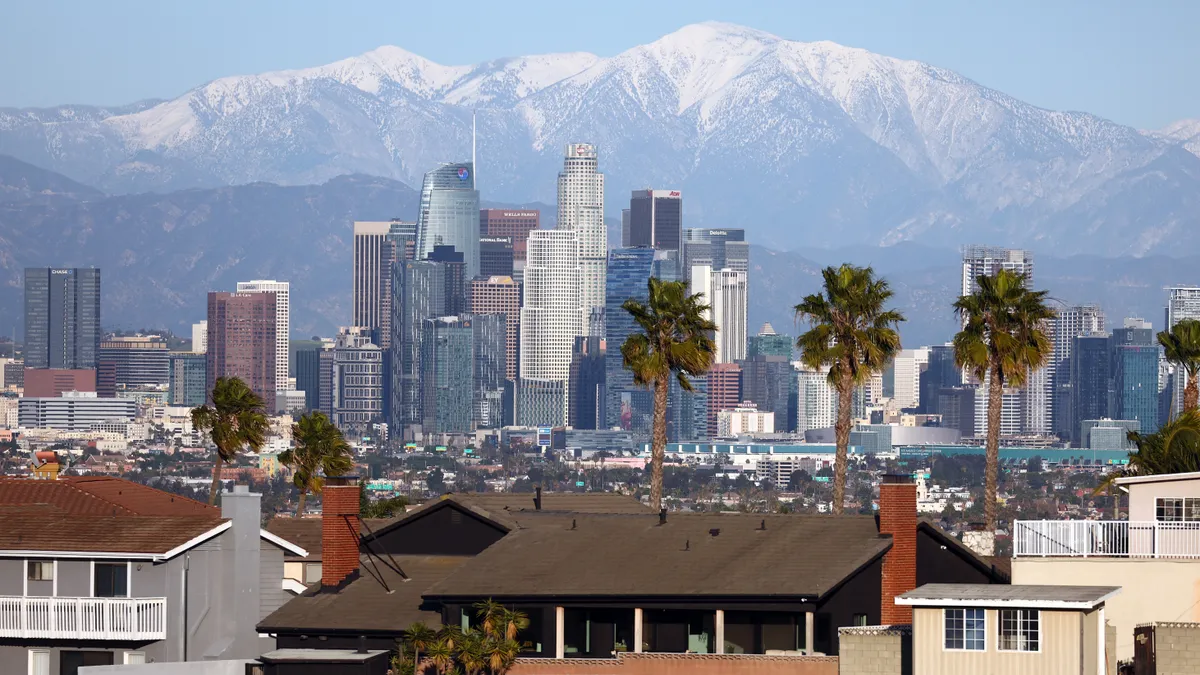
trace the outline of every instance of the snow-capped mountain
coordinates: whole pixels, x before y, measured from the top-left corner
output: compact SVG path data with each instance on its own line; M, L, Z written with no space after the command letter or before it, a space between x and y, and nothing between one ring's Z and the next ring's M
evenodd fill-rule
M948 242L984 241L1069 252L1142 254L1183 249L1200 251L1200 129L1197 124L1147 134L1086 113L1042 110L938 67L825 42L803 43L724 23L692 25L607 59L581 53L506 58L471 66L443 66L394 46L320 67L218 79L170 101L141 103L123 110L71 107L36 110L0 110L0 151L114 193L267 181L285 184L318 183L348 172L381 175L415 185L433 165L469 156L472 111L478 113L479 184L486 198L513 202L553 200L563 144L589 140L600 147L610 213L618 212L629 189L651 186L683 189L686 225L746 226L751 239L776 248L917 240Z

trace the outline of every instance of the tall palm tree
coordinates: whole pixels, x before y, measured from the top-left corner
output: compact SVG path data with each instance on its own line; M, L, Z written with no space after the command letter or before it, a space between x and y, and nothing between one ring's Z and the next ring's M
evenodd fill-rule
M1002 268L994 275L981 275L977 279L978 290L969 295L960 296L953 306L963 321L963 328L954 338L953 345L957 367L969 369L980 382L986 382L988 387L986 457L985 519L988 531L995 531L997 523L997 510L999 447L1003 391L1007 387L1020 388L1030 373L1044 366L1051 352L1052 346L1043 328L1057 313L1047 305L1047 291L1035 291L1026 287L1026 276Z
M213 506L220 488L220 477L222 465L233 460L244 447L256 453L265 443L270 428L264 402L243 380L235 377L221 377L216 380L210 396L211 403L195 408L190 412L194 429L202 433L207 432L216 448L209 499L209 504Z
M1136 446L1136 451L1129 454L1128 473L1136 475L1156 475L1174 473L1184 473L1200 471L1200 413L1194 409L1186 409L1181 414L1171 419L1157 431L1149 434L1129 432L1129 438Z
M320 493L326 477L344 475L353 467L351 447L345 440L341 432L323 413L315 411L303 415L293 426L293 446L279 455L279 462L293 468L293 482L300 492L296 515L303 515L307 492Z
M900 349L900 338L896 328L904 319L902 313L885 307L893 295L887 280L876 278L872 268L844 264L839 267L827 267L822 272L824 292L808 295L794 308L798 318L805 318L812 327L796 340L803 364L814 369L829 367L828 380L838 393L838 407L835 428L836 444L833 513L843 514L852 414L852 400L854 389L869 379L874 373L882 372Z
M1186 384L1184 389L1183 410L1196 410L1200 401L1200 391L1197 387L1197 375L1200 371L1200 321L1193 319L1183 319L1168 331L1159 332L1157 336L1159 343L1163 346L1165 358L1179 367L1186 375Z
M688 295L685 281L665 281L651 277L648 283L648 301L644 304L632 298L625 301L622 308L631 315L641 331L630 335L621 347L624 367L632 371L635 385L654 388L652 438L650 507L657 511L661 507L663 467L667 438L666 419L669 383L673 372L682 390L692 392L693 386L690 377L701 376L711 368L715 358L715 344L710 334L718 328L705 314L709 308L704 302L701 294Z

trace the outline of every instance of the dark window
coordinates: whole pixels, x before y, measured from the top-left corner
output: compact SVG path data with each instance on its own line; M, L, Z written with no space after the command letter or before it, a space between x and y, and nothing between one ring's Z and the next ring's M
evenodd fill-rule
M1040 612L1036 610L1001 610L999 618L999 649L1003 651L1018 651L1035 652L1040 651Z
M854 614L852 620L852 626L868 626L868 619L867 614L863 614Z
M127 563L104 563L96 562L94 568L94 588L93 597L128 597L128 568Z
M1200 498L1161 498L1156 498L1156 520L1160 522L1191 522L1200 521Z
M951 650L984 651L986 647L985 616L985 610L976 608L944 609L944 649Z
M60 675L78 675L80 667L89 666L115 665L114 652L94 651L61 651Z

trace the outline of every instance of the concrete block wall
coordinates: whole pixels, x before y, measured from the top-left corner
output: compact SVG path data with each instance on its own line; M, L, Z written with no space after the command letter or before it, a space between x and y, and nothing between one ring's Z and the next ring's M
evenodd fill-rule
M1156 675L1192 675L1200 671L1200 623L1166 622L1155 622L1154 626L1156 662Z
M912 675L911 641L912 637L911 627L906 625L888 626L845 627L839 629L839 675Z

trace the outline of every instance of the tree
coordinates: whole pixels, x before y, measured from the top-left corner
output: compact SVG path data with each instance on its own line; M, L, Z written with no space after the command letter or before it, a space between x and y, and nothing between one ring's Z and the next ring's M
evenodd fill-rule
M340 431L322 412L315 411L303 415L293 426L293 446L279 455L279 462L293 468L293 483L300 491L296 513L298 517L303 513L307 492L321 493L326 477L344 475L353 468L352 450Z
M978 290L957 300L954 305L956 313L962 318L963 328L955 337L953 342L956 364L971 371L978 380L988 385L986 455L985 520L988 531L995 531L997 524L997 503L999 460L999 441L1004 388L1008 387L1019 388L1025 383L1028 373L1043 367L1053 348L1042 327L1056 316L1056 312L1046 305L1047 292L1030 290L1026 286L1026 276L1001 268L995 275L981 275L977 279Z
M221 377L216 380L210 396L211 403L193 409L191 415L194 428L198 433L208 433L216 448L209 499L209 504L214 505L220 488L220 478L222 465L234 460L238 452L245 448L257 453L265 443L270 428L264 402L244 381L235 377Z
M656 511L661 507L663 466L667 439L666 418L669 382L673 372L683 391L694 391L690 377L701 376L711 368L715 358L715 345L711 335L718 327L704 315L709 307L703 303L702 294L688 295L685 281L664 281L651 277L648 283L648 299L646 305L632 298L625 301L622 308L632 316L640 331L629 336L621 348L624 367L632 371L635 384L654 389L651 455L650 507Z
M421 664L420 652L428 648L437 638L437 633L422 622L414 622L405 631L404 640L413 651L413 658L414 670Z
M1155 475L1173 473L1183 473L1200 471L1200 412L1194 409L1189 409L1170 420L1156 432L1151 434L1129 433L1129 438L1138 448L1129 455L1128 473L1138 475Z
M1158 341L1163 346L1165 358L1181 369L1186 377L1186 384L1184 389L1183 410L1196 410L1200 399L1200 390L1197 386L1196 378L1200 370L1200 321L1193 319L1183 319L1168 331L1163 331L1157 334Z
M829 368L828 380L838 393L838 407L835 427L836 447L834 479L833 512L840 515L844 508L845 487L852 416L852 400L854 389L878 372L882 372L900 349L900 338L896 328L904 319L902 313L884 307L894 294L887 281L875 277L873 269L844 264L839 267L828 267L823 270L823 292L806 296L794 309L798 318L805 318L812 327L796 340L803 364L812 369Z

